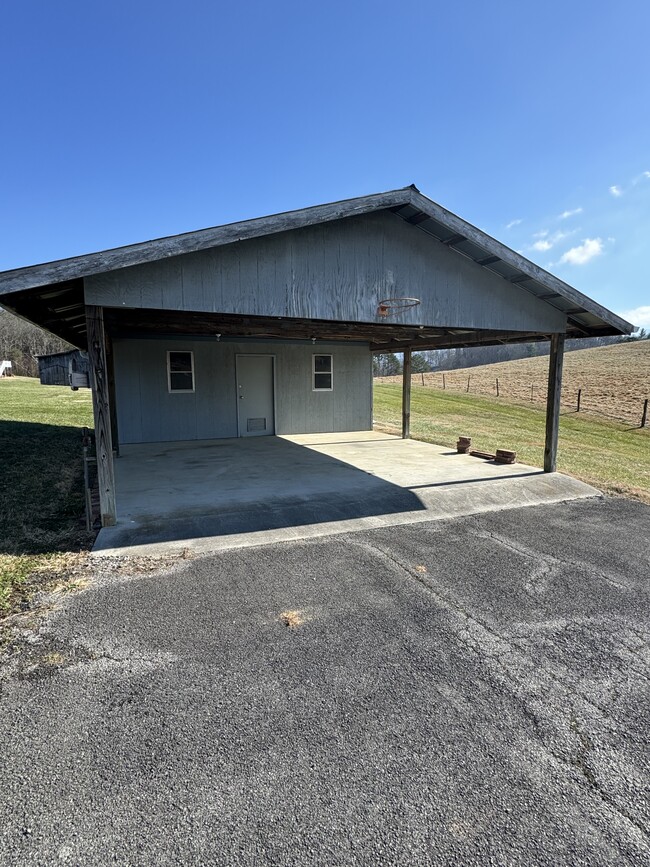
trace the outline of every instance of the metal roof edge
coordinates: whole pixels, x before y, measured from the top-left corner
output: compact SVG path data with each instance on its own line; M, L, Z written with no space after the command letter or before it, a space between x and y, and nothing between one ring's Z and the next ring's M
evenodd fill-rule
M468 239L480 246L484 247L487 252L498 257L540 283L557 292L568 300L584 307L586 311L592 313L623 333L631 333L636 329L633 325L568 284L556 276L537 265L504 244L427 197L418 191L411 191L409 203L459 234L464 234Z

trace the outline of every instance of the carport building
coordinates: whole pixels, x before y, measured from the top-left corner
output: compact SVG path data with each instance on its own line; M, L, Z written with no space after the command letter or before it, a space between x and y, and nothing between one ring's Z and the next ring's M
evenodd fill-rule
M114 449L123 444L198 440L372 429L372 353L404 352L403 435L409 434L410 357L412 351L537 340L551 340L545 470L555 471L564 338L630 334L632 325L410 187L145 242L0 274L0 303L7 308L88 352L94 407L102 520L105 527L116 523Z

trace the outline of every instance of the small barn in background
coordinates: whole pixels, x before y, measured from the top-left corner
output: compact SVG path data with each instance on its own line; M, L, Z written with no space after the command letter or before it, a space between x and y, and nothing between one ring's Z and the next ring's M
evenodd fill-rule
M73 390L90 387L89 374L89 364L87 352L77 349L73 349L66 351L45 355L37 356L40 382L45 385L70 386Z
M113 447L127 444L372 430L372 353L404 352L403 437L409 437L410 363L412 351L542 340L551 340L544 470L555 471L564 338L628 334L634 327L577 290L410 187L155 240L0 274L1 304L88 353L94 408L102 519L106 527L117 521ZM75 385L87 373L82 352L42 358L41 381Z

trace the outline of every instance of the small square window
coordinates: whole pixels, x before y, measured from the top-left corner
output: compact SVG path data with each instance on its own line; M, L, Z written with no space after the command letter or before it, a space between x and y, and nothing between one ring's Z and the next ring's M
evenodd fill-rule
M195 392L194 374L193 352L189 351L167 351L168 386L169 392Z
M333 391L333 359L332 355L313 355L313 363L312 367L313 381L312 391Z

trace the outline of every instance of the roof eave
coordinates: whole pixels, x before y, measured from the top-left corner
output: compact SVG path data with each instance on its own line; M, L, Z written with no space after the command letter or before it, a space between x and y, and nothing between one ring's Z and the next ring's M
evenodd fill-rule
M409 196L416 188L408 187L402 189L339 201L223 225L106 250L7 271L0 274L0 295L56 283L69 279L83 277L194 252L266 235L314 225L394 207L409 202Z
M466 236L468 240L482 247L490 254L511 265L532 278L546 285L577 305L601 319L622 334L630 334L636 329L633 325L555 276L468 222L424 196L419 191L409 189L410 204L444 223L448 228Z
M501 261L521 273L522 278L534 280L571 303L580 312L589 313L619 334L631 334L634 326L555 276L440 205L421 194L415 185L399 189L310 207L172 236L0 273L0 297L98 274L263 236L310 226L380 210L400 211L408 206L421 212L486 252L488 257ZM594 326L584 328L586 334L598 329ZM480 267L487 267L480 261L474 260Z

